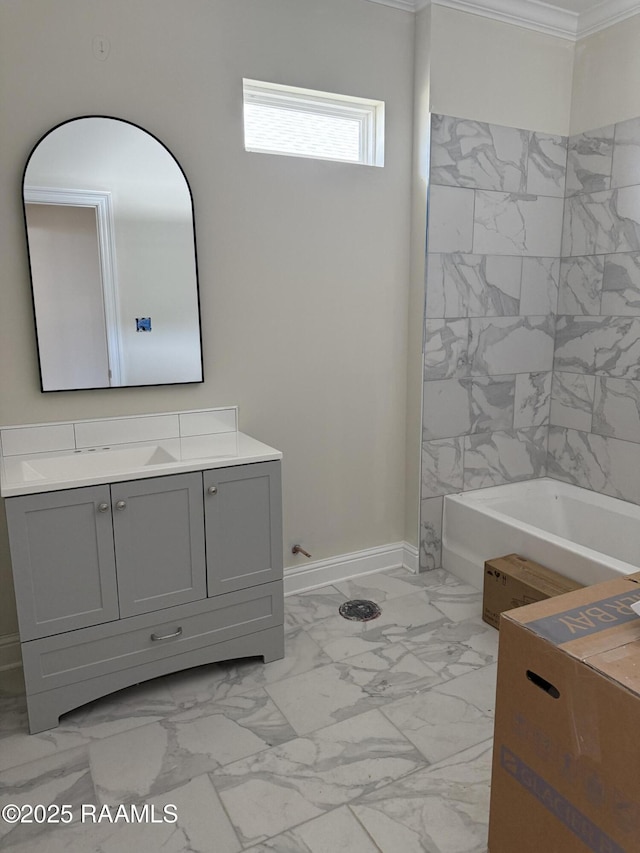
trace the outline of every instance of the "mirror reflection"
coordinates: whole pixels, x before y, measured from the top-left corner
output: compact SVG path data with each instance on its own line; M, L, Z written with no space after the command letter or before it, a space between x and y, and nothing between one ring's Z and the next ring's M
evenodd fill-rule
M184 173L169 150L148 132L126 121L105 117L85 117L62 123L42 138L29 157L24 175L23 192L42 390L47 391L181 383L202 381L201 339L192 198Z

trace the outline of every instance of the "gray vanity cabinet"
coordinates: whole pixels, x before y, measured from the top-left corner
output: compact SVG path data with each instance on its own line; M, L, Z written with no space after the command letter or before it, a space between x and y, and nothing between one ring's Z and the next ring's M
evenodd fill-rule
M281 489L280 462L264 462L204 471L205 510L208 596L281 580L283 573Z
M21 641L30 640L118 619L119 615L112 527L110 490L107 484L58 492L50 492L11 498L5 501L18 611Z
M259 655L266 662L284 657L280 462L264 462L7 498L5 502L18 609L30 731L34 733L55 727L62 713L111 692L157 676L206 663Z
M202 482L202 473L196 472L185 474L123 482L112 484L111 491L120 616L125 617L155 611L165 607L187 603L206 597L206 579Z
M21 637L29 640L206 598L206 580L202 476L200 472L186 474L146 479L12 498L7 501L12 556L19 609Z

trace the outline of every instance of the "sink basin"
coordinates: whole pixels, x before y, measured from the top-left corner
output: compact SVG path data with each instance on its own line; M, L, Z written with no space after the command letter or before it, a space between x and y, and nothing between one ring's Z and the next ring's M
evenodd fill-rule
M164 448L157 445L147 445L145 446L107 449L96 451L91 450L55 456L32 459L20 462L20 471L23 480L30 481L43 479L59 481L113 474L177 461L175 457Z

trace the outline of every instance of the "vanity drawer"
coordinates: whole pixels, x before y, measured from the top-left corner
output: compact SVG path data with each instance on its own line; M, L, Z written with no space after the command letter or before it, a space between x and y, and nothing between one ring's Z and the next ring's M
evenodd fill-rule
M283 621L283 582L275 582L167 609L160 612L127 618L119 621L22 643L22 653L27 692L31 694L64 686L188 652L281 625Z

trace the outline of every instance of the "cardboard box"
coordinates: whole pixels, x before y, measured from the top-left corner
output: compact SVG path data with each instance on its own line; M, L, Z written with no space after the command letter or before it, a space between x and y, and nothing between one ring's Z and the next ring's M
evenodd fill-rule
M501 615L489 838L489 853L633 853L640 850L640 618L629 605L640 600L640 573L586 588Z
M485 561L483 607L483 620L494 627L499 629L499 619L502 612L543 600L581 588L583 585L575 582L554 571L515 554L505 556Z

